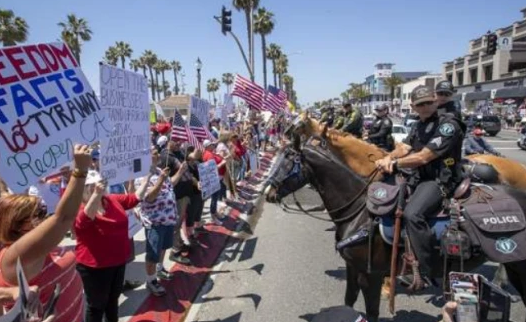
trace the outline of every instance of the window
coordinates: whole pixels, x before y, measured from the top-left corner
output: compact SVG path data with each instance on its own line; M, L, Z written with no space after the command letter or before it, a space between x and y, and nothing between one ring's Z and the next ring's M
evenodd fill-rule
M492 80L493 68L492 64L491 64L484 66L484 73L485 81L490 81Z
M464 83L463 84L464 79L463 81L464 76L464 72L457 72L457 76L458 86L462 86Z
M477 75L478 69L476 68L474 69L470 69L470 79L471 83L477 83L478 79L477 81Z
M453 82L453 74L449 74L446 76L448 81L451 82Z

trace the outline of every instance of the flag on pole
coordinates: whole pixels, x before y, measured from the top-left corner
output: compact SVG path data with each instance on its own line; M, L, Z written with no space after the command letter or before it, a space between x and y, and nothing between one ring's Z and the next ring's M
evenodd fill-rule
M201 144L190 130L188 126L183 119L180 113L176 110L175 110L173 123L172 126L171 140L177 141L178 140L188 142L192 146L193 146L197 149L201 149L203 148Z
M191 132L194 134L197 139L201 141L207 139L211 140L212 141L216 141L216 139L210 132L207 127L203 125L199 119L193 114L191 114L190 117L189 127Z
M234 85L232 93L233 96L237 96L243 99L253 108L257 110L262 110L263 106L263 100L265 95L265 91L262 87L239 75L236 75L234 82Z
M265 98L263 109L270 111L274 114L278 114L278 113L282 112L286 105L287 101L287 97L286 93L282 90L273 86L269 85Z

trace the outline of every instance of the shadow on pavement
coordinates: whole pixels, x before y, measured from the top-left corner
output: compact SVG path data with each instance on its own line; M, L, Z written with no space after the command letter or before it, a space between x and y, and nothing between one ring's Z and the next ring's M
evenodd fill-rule
M192 321L195 322L237 322L241 321L241 312L239 312L232 316L228 317L224 319L218 319L211 321Z

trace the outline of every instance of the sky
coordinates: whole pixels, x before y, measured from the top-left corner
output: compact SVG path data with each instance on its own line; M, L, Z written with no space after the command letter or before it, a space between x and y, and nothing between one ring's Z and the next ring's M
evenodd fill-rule
M300 104L304 105L333 97L339 97L351 82L363 82L366 76L373 74L375 63L395 63L395 71L425 71L441 73L443 62L465 55L468 49L469 40L501 27L505 27L522 18L520 11L526 4L520 0L491 1L471 0L302 0L261 0L259 5L274 13L275 29L267 38L267 44L276 42L289 57L289 74L294 77L294 84ZM181 61L185 75L186 93L194 93L197 83L195 62L199 56L202 62L202 92L206 99L206 80L214 77L220 80L224 72L249 76L241 55L233 39L222 35L219 24L212 17L220 14L222 4L232 9L232 1L225 0L2 0L0 8L12 10L28 22L30 34L27 43L52 42L59 39L61 29L56 25L60 21L65 21L68 14L72 13L87 20L93 32L92 40L84 44L81 58L82 68L93 88L98 92L98 64L107 48L117 41L127 41L134 49L133 57L139 57L146 49L153 50L161 59ZM244 14L233 10L233 28L247 51L247 35ZM261 38L256 34L255 46L256 82L263 84ZM267 80L272 83L271 64L269 60ZM167 78L173 87L173 73L167 73ZM221 94L227 89L222 86Z

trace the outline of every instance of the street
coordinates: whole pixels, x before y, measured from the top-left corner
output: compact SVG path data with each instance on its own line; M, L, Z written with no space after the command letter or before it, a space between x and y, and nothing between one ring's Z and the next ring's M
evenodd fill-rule
M230 322L249 321L309 321L322 309L344 304L345 276L344 262L334 250L334 232L330 230L333 224L326 221L328 215L314 211L314 218L298 212L285 212L277 205L262 202L256 212L247 219L254 234L245 240L241 239L233 242L227 247L214 270L216 272L203 288L187 316L186 322L226 321ZM440 313L441 303L436 300L441 291L433 288L421 295L409 296L400 288L396 303L397 313L393 321L416 322L436 322ZM526 152L518 149L515 142L518 135L513 131L503 131L495 137L486 139L507 157L518 160L526 164ZM304 207L312 207L322 203L317 194L313 189L304 188L296 195ZM522 303L513 303L512 308L512 321L523 321L526 311ZM495 264L487 263L480 268L480 272L491 278L496 268ZM387 306L387 301L381 301L381 318L391 319ZM354 307L360 312L365 310L362 296ZM293 206L292 198L288 197L284 202Z

